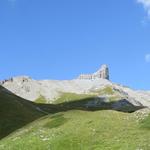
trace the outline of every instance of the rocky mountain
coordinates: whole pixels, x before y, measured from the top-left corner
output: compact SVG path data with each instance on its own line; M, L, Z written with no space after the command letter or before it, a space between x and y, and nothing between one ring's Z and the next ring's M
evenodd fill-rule
M80 79L90 79L88 80L95 79L105 79L109 80L109 69L107 65L102 65L99 70L92 74L82 74L77 78Z
M27 76L25 76L13 77L7 80L1 81L1 85L13 93L21 97L31 101L35 101L41 97L45 99L46 103L52 103L59 98L65 93L69 93L80 94L89 95L99 97L105 97L106 99L113 100L118 100L125 99L129 102L136 106L144 106L149 107L150 105L150 92L148 91L139 91L114 83L109 80L109 70L107 66L108 65L102 65L102 66L96 73L87 75L80 75L79 78L71 80L61 80L63 81L55 80L35 80Z
M51 149L56 150L63 150L70 149L74 150L83 149L101 149L105 150L110 149L118 149L125 150L129 149L133 150L146 149L146 150L150 149L149 141L150 137L150 92L146 91L139 91L114 83L109 80L109 68L104 64L96 73L88 75L72 80L59 81L57 80L35 80L27 76L13 77L7 80L1 81L0 90L0 150L25 150L29 149L33 150L42 149L47 150Z

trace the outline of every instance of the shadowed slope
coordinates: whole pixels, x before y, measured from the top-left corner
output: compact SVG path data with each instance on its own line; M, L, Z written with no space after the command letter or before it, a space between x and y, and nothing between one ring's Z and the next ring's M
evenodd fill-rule
M116 102L108 102L104 100L106 99L95 97L85 98L72 101L68 102L64 102L59 104L37 104L26 100L17 96L1 86L0 87L0 139L1 139L16 130L37 119L49 113L53 114L56 113L64 111L75 110L95 111L100 110L115 110L125 112L133 112L144 107L141 106L137 107L130 103L125 99L120 100Z
M76 110L94 111L103 110L114 110L123 112L127 112L129 113L137 111L137 110L145 108L144 106L135 106L129 102L129 101L125 99L121 99L117 101L110 102L105 101L105 99L103 98L93 97L89 97L91 98L86 98L78 100L71 101L67 102L65 102L57 104L37 104L37 106L41 108L43 110L50 113L55 113L63 111Z
M1 86L0 87L0 139L6 136L17 129L22 127L23 126L36 119L44 115L44 113L40 112L33 103L23 99L17 96Z

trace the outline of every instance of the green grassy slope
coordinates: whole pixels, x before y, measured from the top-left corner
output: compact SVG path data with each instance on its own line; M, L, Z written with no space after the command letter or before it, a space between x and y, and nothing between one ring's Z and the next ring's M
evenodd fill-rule
M101 104L100 107L92 108L87 107L87 103L97 100L98 99L90 95L79 95L71 93L65 93L53 104L38 104L27 101L23 99L5 91L4 88L0 87L0 138L4 138L0 140L0 150L29 150L27 149L35 150L79 150L142 150L150 150L149 138L150 140L150 116L141 121L138 121L134 113L122 113L130 108L125 108L125 110L121 110L122 112L111 110L111 105L115 103L115 101L106 102ZM112 94L111 90L107 88L105 91L103 89L102 93ZM51 113L48 115L43 113L36 108L38 107L42 109L42 110ZM43 102L42 97L38 102Z
M129 102L123 97L122 97L113 91L111 87L106 87L106 88L99 90L95 91L94 93L86 94L67 93L61 93L59 98L55 99L52 104L45 104L44 101L46 101L44 97L40 97L40 103L37 103L37 100L36 102L38 107L39 107L45 111L50 113L54 113L62 111L66 111L75 109L78 110L85 110L89 111L104 110L116 110L124 112L133 112L137 110L142 108L142 106L135 106ZM117 105L119 105L119 108L115 107L113 107ZM42 102L44 103L41 104L41 101ZM122 106L121 104L122 102L123 104ZM120 104L118 104L119 102Z
M37 110L35 105L31 102L25 100L17 96L12 93L7 92L3 87L0 87L0 139L6 136L10 133L21 127L38 118L44 115L43 113Z
M25 127L19 131L14 133L10 136L4 139L0 143L0 149L3 150L7 149L8 150L19 150L17 149L25 150L29 149L34 150L51 150L49 149L56 150L90 150L140 150L138 149L146 150L150 150L149 138L150 140L150 130L142 127L142 123L136 120L133 113L132 114L119 112L108 110L99 111L93 112L85 111L73 110L71 111L63 112L53 115L49 115L37 120L31 124Z
M67 102L78 101L82 99L90 98L94 96L95 95L90 94L92 95L88 94L83 94L69 93L62 93L59 98L58 98L52 103L57 104Z
M47 101L44 96L41 96L34 101L36 103L45 103L46 105Z
M108 86L102 89L94 90L92 92L92 89L89 93L81 94L71 93L60 92L60 96L56 99L53 101L51 102L54 104L58 104L62 103L67 102L77 101L83 99L97 97L106 95L108 96L109 94L110 101L116 101L121 97L119 96L118 96L117 92L113 90L114 89L110 86ZM48 103L48 102L45 97L41 95L41 96L33 102L38 103L46 103L44 104Z

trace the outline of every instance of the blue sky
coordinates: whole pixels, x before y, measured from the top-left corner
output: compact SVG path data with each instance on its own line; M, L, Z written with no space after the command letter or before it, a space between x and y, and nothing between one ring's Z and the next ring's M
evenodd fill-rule
M77 77L81 73L90 73L95 71L99 68L101 64L108 64L110 68L110 76L112 81L126 85L138 89L150 89L150 0L79 0L0 0L0 79L3 79L19 75L28 75L36 79L72 79Z

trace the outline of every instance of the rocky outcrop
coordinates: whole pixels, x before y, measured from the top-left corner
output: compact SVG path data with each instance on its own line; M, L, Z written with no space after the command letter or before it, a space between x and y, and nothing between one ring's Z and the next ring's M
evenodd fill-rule
M92 74L82 74L77 78L80 79L89 79L87 80L97 79L102 78L100 79L105 79L109 80L109 69L107 65L102 65L100 69L96 72Z
M13 82L13 78L9 78L11 79L7 79L0 81L0 85L2 85L6 83L7 82Z
M146 106L150 107L150 92L148 91L139 91L117 84L113 83L109 80L105 80L110 78L109 77L109 71L107 65L103 65L98 71L93 74L82 76L79 77L79 79L69 80L35 80L27 76L14 77L7 80L1 81L2 86L4 87L13 93L25 99L29 100L34 101L40 97L41 96L42 96L46 99L48 103L50 103L54 101L63 93L87 94L95 94L99 97L104 97L107 101L107 99L111 99L113 100L116 96L120 99L125 99L135 106ZM120 104L124 104L124 101L120 101L118 105L120 108ZM113 92L109 89L113 89ZM83 79L87 79L88 80L83 80ZM105 87L109 87L111 88L107 88ZM116 93L115 95L112 93ZM105 88L106 88L107 89L103 90Z

